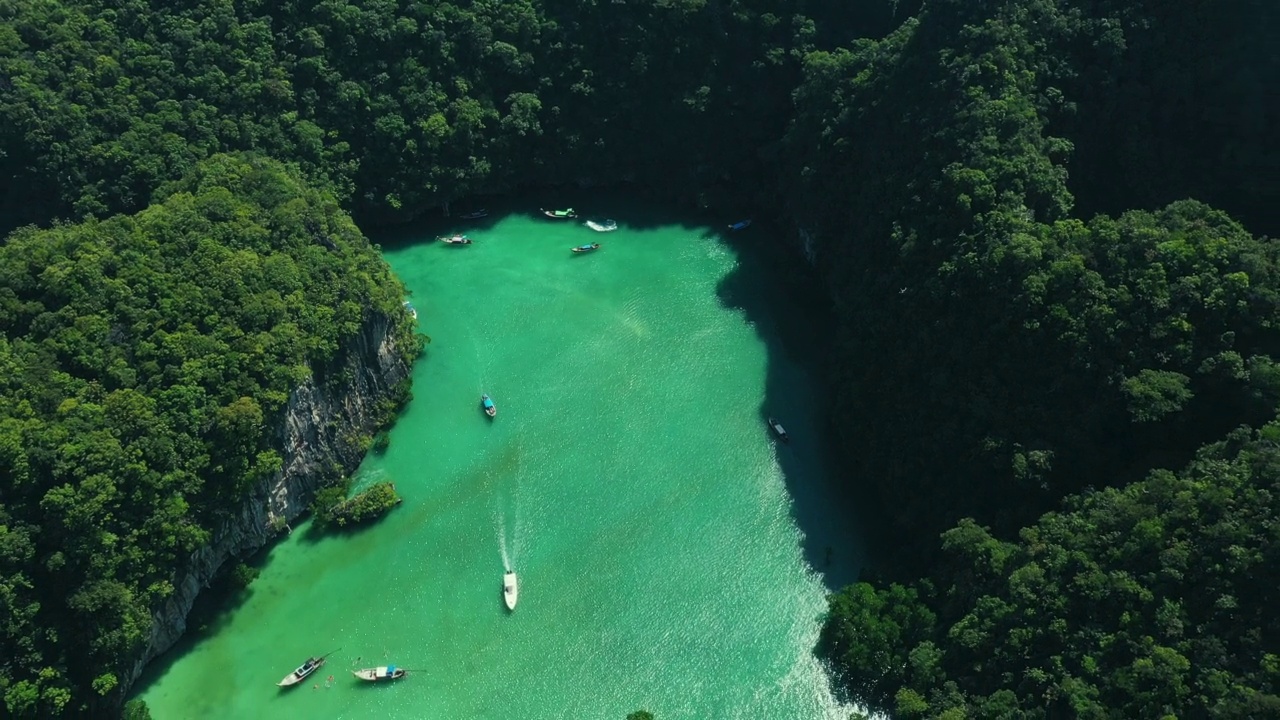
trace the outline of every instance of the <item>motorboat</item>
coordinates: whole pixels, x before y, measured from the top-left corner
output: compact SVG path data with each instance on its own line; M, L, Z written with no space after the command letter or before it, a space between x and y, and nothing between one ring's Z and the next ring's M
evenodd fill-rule
M728 226L731 231L736 231L744 229L750 226L754 222L750 219L746 219Z
M485 413L488 417L492 418L496 416L496 406L490 397L486 394L482 394L482 406Z
M572 248L572 252L577 253L584 253L591 252L600 248L600 243L592 243Z
M507 570L503 577L503 594L506 607L510 610L514 610L517 604L518 590L517 576L515 572Z
M540 209L547 217L554 219L571 219L579 217L572 207L561 210L552 210Z
M445 244L454 245L468 245L472 244L472 240L465 235L455 234L456 235L445 237L440 237L439 240Z

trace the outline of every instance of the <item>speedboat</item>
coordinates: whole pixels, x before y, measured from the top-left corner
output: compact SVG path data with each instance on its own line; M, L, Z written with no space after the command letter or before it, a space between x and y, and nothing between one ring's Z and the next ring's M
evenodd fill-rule
M772 430L779 438L784 443L789 443L789 438L788 434L778 420L769 416L768 421L769 425Z
M408 673L405 669L394 666L380 666L380 667L357 670L352 671L354 676L362 680L373 682L396 680L404 677Z
M600 243L592 243L590 244L584 245L572 248L572 252L577 253L585 253L600 249Z
M416 310L413 306L410 301L404 301L403 305L413 318L417 319L418 315Z
M518 591L517 576L513 571L507 570L503 577L503 593L505 605L510 610L514 610L517 603Z
M496 417L496 406L487 394L482 394L482 406L487 416L491 418Z
M746 219L733 224L728 227L732 231L736 231L744 229L748 227L752 224L752 219Z
M571 208L560 210L552 210L540 209L547 217L554 219L572 219L577 217L577 213Z
M488 213L486 209L481 209L459 216L465 220L470 220L483 218L488 216Z
M591 229L598 232L607 232L616 230L618 226L616 222L610 218L601 222L590 220L585 223Z
M447 237L440 237L439 240L446 244L455 245L468 245L472 244L472 240L464 235L457 234Z
M309 657L306 662L284 677L277 685L281 687L288 687L298 684L325 664L326 660L324 657Z

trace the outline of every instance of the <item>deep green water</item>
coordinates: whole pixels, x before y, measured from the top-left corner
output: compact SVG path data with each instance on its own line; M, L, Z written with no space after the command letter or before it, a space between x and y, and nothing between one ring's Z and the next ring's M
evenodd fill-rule
M845 718L812 651L828 585L852 581L861 563L854 523L836 506L819 429L820 395L804 356L818 351L804 306L787 300L768 251L734 249L719 230L686 222L655 208L600 195L590 216L617 218L620 230L597 234L576 221L551 221L536 214L537 203L481 221L423 226L406 237L383 239L385 256L408 287L431 345L414 369L414 400L394 428L388 452L366 459L357 482L391 479L406 501L380 523L355 533L318 539L303 524L261 560L262 573L244 597L152 667L139 687L155 718L416 718L617 719L644 707L660 720L738 718L779 720ZM305 686L279 692L274 683L308 656L340 648ZM409 677L392 686L361 684L347 670L389 662L411 669ZM508 561L520 575L520 603L513 614L501 606L501 574ZM780 417L793 437L791 446L774 445L763 420L770 414ZM470 233L476 244L459 249L426 240L455 228ZM481 391L492 395L500 412L492 423L478 409ZM756 227L734 240L766 245L768 230ZM599 252L575 257L570 246L601 241Z

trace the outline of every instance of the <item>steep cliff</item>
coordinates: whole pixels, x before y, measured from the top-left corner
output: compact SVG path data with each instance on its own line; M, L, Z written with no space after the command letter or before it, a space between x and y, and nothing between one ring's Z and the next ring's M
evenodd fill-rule
M169 649L186 630L186 619L200 591L206 587L226 561L258 549L285 530L287 524L305 511L317 488L333 475L335 467L348 474L360 463L366 449L357 439L371 435L387 419L382 408L405 392L411 366L404 346L413 339L400 336L390 317L373 313L356 339L343 349L339 360L322 375L343 380L328 383L314 375L294 390L278 423L277 441L285 465L273 478L257 486L238 509L216 531L212 542L192 554L184 568L175 575L173 593L153 612L150 636L144 652L137 658L124 685L125 692L137 680L146 664Z

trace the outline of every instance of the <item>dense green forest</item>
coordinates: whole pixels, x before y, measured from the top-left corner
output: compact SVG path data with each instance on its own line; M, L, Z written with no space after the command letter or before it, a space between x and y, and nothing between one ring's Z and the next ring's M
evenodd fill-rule
M901 717L1280 717L1280 636L1272 615L1280 492L1274 423L1280 392L1280 248L1217 209L1182 196L1225 198L1260 231L1272 230L1276 192L1257 168L1276 161L1275 141L1233 126L1276 117L1276 99L1250 78L1276 60L1264 55L1237 79L1231 68L1260 38L1244 19L1273 24L1278 11L1242 3L1195 34L1200 9L1138 4L1115 12L1100 4L935 2L882 40L809 55L787 139L795 216L808 220L840 314L837 422L851 448L854 480L874 482L895 515L900 549L875 578L835 595L821 645L853 698ZM1233 121L1163 161L1179 134L1144 124L1137 139L1090 134L1174 101L1168 97L1125 98L1102 79L1125 85L1178 52L1198 59L1183 81L1192 88L1228 76L1249 107L1182 109ZM1089 218L1077 210L1074 190L1082 185L1087 206L1148 208ZM1125 173L1111 176L1113 158L1087 162L1102 146L1126 160ZM1222 53L1202 56L1166 45L1170 36ZM1214 173L1192 179L1189 168L1219 163ZM1179 118L1175 129L1211 124ZM1214 33L1225 22L1239 35Z
M1 688L8 717L53 717L98 712L119 702L117 688L150 633L152 607L173 591L174 572L226 516L234 513L248 488L282 468L274 422L298 383L342 361L341 349L372 313L394 318L412 353L411 320L401 306L404 288L330 195L309 188L276 161L215 155L161 192L165 197L136 215L14 232L0 248L0 544Z
M0 264L5 451L0 506L6 628L0 687L11 715L111 701L114 674L176 558L207 536L201 519L274 462L270 449L240 421L267 417L306 365L322 364L366 307L390 308L400 291L337 207L367 224L399 221L455 200L540 184L625 181L707 209L751 213L793 233L826 283L836 311L832 420L848 448L847 482L874 487L892 511L894 555L875 579L834 596L822 647L854 699L910 717L1280 717L1280 637L1269 618L1276 553L1275 412L1280 395L1277 248L1266 236L1280 231L1280 57L1272 49L1280 6L1249 0L1208 4L1141 0L866 0L577 0L267 3L0 0L0 229L37 223L8 237ZM237 262L256 267L276 296L226 279ZM177 503L152 515L125 511L146 496ZM255 299L236 307L202 299L213 292ZM289 163L227 158L227 151L251 151ZM345 251L335 256L309 240L319 232ZM40 598L80 598L65 611ZM364 279L340 286L328 270ZM213 429L237 442L211 445Z

